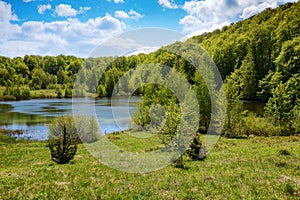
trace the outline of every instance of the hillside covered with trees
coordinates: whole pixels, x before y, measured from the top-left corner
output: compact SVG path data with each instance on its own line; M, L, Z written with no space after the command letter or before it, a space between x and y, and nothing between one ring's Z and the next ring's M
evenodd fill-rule
M275 9L267 9L261 13L248 19L212 32L193 37L184 42L177 42L168 48L188 48L191 43L198 44L208 52L218 68L224 81L227 94L227 119L224 133L230 134L234 132L239 135L260 134L264 135L277 134L287 134L299 132L300 108L299 96L300 82L300 1L296 3L288 3ZM152 53L118 57L87 58L87 59L61 55L55 57L51 56L43 56L28 55L14 58L0 57L0 100L16 100L42 97L70 97L74 94L73 87L77 76L80 86L78 96L93 95L100 97L110 97L120 77L129 76L126 72L140 65L151 63L159 63L175 69L184 75L197 92L200 109L205 111L201 113L201 126L203 130L207 130L210 118L210 99L208 91L202 79L189 62L181 57L162 48ZM159 94L165 94L160 99L164 105L175 106L167 108L167 112L178 112L178 100L172 96L171 92L157 86L152 85L136 89L135 95L143 95L142 102L144 111L136 118L139 124L149 124L149 117L142 115L147 115L150 105L156 103L150 95ZM266 102L264 116L257 116L243 110L241 100ZM52 91L52 96L46 94L40 91ZM125 86L126 82L119 83L130 90L131 85ZM176 117L170 121L179 121ZM136 80L140 77L129 77ZM128 95L123 92L118 95Z

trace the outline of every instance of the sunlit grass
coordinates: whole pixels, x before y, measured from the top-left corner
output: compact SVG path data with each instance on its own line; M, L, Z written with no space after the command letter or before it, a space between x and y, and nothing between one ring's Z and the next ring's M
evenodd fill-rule
M205 161L194 161L186 160L186 169L178 169L170 166L154 172L145 174L135 174L118 171L105 166L92 157L83 145L79 145L78 153L70 164L58 165L51 161L49 149L46 142L24 142L10 143L0 140L0 198L5 199L136 199L296 199L300 197L300 139L297 135L289 137L255 137L248 139L235 139L221 138L210 153ZM132 151L144 151L159 144L156 135L147 141L124 134L115 134L109 138L115 144L125 150Z

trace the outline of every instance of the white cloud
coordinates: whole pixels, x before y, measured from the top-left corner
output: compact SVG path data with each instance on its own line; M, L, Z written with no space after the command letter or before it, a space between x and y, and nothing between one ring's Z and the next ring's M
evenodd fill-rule
M36 0L23 0L24 3L27 3L35 1Z
M125 19L133 19L138 20L144 16L139 13L133 10L130 10L128 13L124 11L115 11L114 15L116 18Z
M273 8L277 7L277 4L275 3L270 4L268 3L264 3L257 5L253 5L245 8L243 11L243 13L239 16L241 19L245 19L250 17L260 12L269 7L269 8Z
M77 15L77 11L70 6L72 5L63 4L59 4L57 7L56 5L55 12L57 15L57 16L64 17L70 17L74 16L73 17Z
M124 3L124 0L114 0L114 3L118 4L119 3ZM109 2L111 2L111 0L106 0Z
M12 12L12 8L11 4L9 4L3 1L0 1L0 22L19 21L18 20L18 19L17 15Z
M19 19L13 12L10 4L0 1L0 55L13 57L18 56L23 56L27 54L52 55L67 54L86 57L96 46L104 40L112 36L123 32L126 28L126 24L111 16L107 15L102 17L92 18L84 22L82 22L75 18L71 18L61 21L46 22L38 21L28 21L21 24L14 24L11 22Z
M217 28L221 28L222 26L227 25L238 20L247 18L260 12L269 7L274 8L280 4L298 0L263 0L265 1L257 0L204 0L200 1L196 0L192 0L190 1L186 1L183 6L182 9L187 12L187 16L180 19L179 24L183 25L183 31L192 35L199 34L204 32L211 31Z
M115 16L117 18L126 19L130 18L128 14L126 12L122 11L115 11L114 17Z
M38 11L39 14L44 14L44 13L46 10L50 10L51 9L51 5L49 4L45 4L41 5L38 5L38 9L37 7Z
M158 0L158 3L162 6L166 8L173 9L177 9L179 6L175 4L173 0Z
M79 14L85 13L86 12L90 10L92 8L90 7L80 7L78 13Z
M132 19L138 20L139 19L143 17L144 16L139 13L133 10L130 10L128 13Z
M17 21L19 20L16 14L12 11L12 8L11 4L9 4L0 0L0 44L4 42L5 42L8 37L14 39L16 36L20 31L20 29L18 25L10 23L13 21ZM0 48L1 50L1 45Z
M85 13L91 9L91 7L80 7L79 10L75 10L71 5L63 4L61 4L57 6L56 7L54 12L57 16L62 17L75 17L76 15Z

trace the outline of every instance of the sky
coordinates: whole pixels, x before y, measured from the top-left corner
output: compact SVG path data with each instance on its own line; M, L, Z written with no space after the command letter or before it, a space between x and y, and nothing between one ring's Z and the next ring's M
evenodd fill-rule
M5 56L12 57L28 55L57 55L62 54L83 57L87 57L91 51L103 42L110 38L126 32L142 28L152 27L172 30L185 35L188 37L210 31L250 17L260 12L269 7L274 8L287 2L294 2L298 0L187 0L189 1L181 0L0 0L0 55Z

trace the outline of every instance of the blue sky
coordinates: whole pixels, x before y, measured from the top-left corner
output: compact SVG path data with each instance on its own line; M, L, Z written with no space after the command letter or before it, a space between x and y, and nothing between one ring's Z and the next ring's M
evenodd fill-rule
M173 30L189 36L200 34L249 17L269 7L274 8L283 3L296 1L294 0L211 0L139 0L0 0L0 55L13 57L27 54L50 55L66 54L86 57L89 53L93 49L102 42L111 37L133 29L150 27L165 28Z

